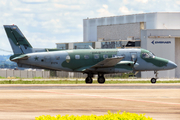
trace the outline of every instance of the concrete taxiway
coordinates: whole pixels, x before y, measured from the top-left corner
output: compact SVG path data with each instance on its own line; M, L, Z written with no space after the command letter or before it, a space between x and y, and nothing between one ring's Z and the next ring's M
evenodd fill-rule
M68 114L73 115L88 115L92 114L101 115L106 114L108 110L115 112L120 111L118 110L134 113L145 113L146 115L158 120L180 120L180 84L119 84L89 85L65 85L0 85L0 119L4 120L15 119L22 120L26 119L32 120L36 117L42 115L55 115L59 114L64 115Z

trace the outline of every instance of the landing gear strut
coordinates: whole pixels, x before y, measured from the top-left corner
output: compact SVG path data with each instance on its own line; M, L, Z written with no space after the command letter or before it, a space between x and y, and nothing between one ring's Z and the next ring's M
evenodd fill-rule
M151 78L151 83L155 84L157 79L158 79L158 75L157 77L158 73L159 72L155 71L154 70L155 78Z
M103 84L105 81L104 74L98 74L98 80L97 78L98 83Z
M93 76L90 72L85 80L86 83L89 84L87 83L91 84L93 81L92 76L93 78Z

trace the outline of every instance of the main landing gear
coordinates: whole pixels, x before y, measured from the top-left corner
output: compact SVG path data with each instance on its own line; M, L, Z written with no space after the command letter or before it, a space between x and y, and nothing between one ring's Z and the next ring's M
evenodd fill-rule
M86 79L85 78L85 82L88 84L91 84L93 81L92 76L93 78L93 75L89 73Z
M104 74L98 74L98 80L97 78L98 83L102 84L106 82L105 81ZM93 81L92 76L93 78L93 74L89 73L86 79L85 78L85 82L88 84L91 84Z
M103 84L105 81L104 74L98 74L98 80L97 78L98 83Z
M151 83L155 84L158 77L158 75L157 77L158 73L159 72L155 71L154 70L155 78L151 78Z

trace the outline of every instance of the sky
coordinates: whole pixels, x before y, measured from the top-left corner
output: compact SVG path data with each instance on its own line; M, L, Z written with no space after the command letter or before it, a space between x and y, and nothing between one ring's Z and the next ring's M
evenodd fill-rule
M6 34L4 30L3 25L10 25L14 24L18 26L30 43L34 48L56 48L56 43L83 42L83 19L90 18L94 18L103 17L124 15L133 14L155 12L180 12L180 0L0 0L0 55L6 55L12 53L2 51L2 50L12 51L11 47L8 41Z

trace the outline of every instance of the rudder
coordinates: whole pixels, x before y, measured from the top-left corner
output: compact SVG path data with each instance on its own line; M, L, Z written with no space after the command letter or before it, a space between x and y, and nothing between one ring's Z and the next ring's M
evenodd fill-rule
M32 51L32 47L28 41L17 26L15 25L4 25L4 28L6 32L8 38L14 53L15 54L22 54L31 53Z

